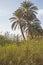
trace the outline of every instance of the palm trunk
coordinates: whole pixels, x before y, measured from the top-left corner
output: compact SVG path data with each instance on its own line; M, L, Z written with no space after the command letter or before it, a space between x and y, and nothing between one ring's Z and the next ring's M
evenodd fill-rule
M21 23L20 22L20 27L22 35L25 41L25 37L22 29Z
M32 33L30 29L29 28L28 35L30 34L32 39L33 39Z
M27 17L28 29L28 36L30 33L32 40L33 38L32 33L30 27L30 25L28 21L28 8L27 10Z
M30 33L31 39L33 39L33 36L31 30L29 22L28 25L28 36Z

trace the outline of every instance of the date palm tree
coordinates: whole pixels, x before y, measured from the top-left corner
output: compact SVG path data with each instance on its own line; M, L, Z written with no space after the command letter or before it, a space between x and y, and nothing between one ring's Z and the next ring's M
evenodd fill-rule
M35 35L35 37L39 35L40 35L42 28L40 24L40 20L37 18L33 20L33 23L31 23L30 28L32 30L30 30L32 34L33 38ZM28 30L27 29L27 31L28 31Z
M22 26L24 22L22 18L22 14L23 14L21 9L17 9L13 14L13 17L9 19L12 21L12 29L14 29L14 31L17 27L18 25L20 29L23 37L25 41L25 37L23 31L23 27Z
M30 36L31 34L32 40L34 35L35 35L35 36L40 34L40 30L42 30L42 28L40 24L40 20L37 18L33 20L34 21L30 23L26 25L25 23L24 29L27 34L29 31ZM28 25L29 25L30 28L28 28Z
M33 24L33 31L36 37L37 36L38 36L42 34L41 30L42 32L42 28L40 24L40 20L37 19L33 21L35 21Z
M24 1L21 5L22 10L23 8L23 14L24 16L23 17L26 21L27 23L24 28L26 28L27 25L28 27L28 36L30 34L32 37L31 31L30 24L34 22L33 21L36 17L37 12L38 8L32 3L29 1Z

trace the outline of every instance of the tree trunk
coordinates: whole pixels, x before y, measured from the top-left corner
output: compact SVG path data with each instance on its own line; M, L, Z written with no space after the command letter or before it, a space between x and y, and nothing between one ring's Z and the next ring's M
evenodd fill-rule
M22 35L25 41L25 37L22 29L21 23L20 22L20 27Z
M29 30L28 35L30 33L32 40L33 38L32 33L30 29Z
M33 39L32 32L31 31L30 24L28 24L28 36L30 33L31 39Z
M28 21L28 8L27 10L27 17L28 29L28 36L30 33L32 40L33 38L32 33L30 27L30 25Z

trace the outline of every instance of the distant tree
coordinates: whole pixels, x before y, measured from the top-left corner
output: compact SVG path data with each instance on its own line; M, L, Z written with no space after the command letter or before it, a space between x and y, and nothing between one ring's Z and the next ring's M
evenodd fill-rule
M9 32L5 32L4 36L8 39L9 39Z

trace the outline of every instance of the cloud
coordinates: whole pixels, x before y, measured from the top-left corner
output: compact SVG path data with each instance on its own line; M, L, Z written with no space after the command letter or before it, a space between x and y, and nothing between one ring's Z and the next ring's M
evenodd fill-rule
M38 17L41 22L41 25L43 29L43 9L39 9L37 17Z
M39 9L38 12L38 17L39 17L43 16L43 9Z

